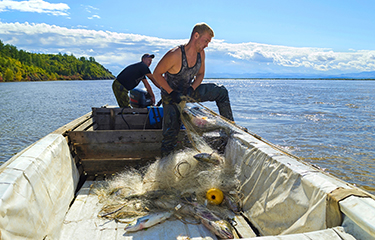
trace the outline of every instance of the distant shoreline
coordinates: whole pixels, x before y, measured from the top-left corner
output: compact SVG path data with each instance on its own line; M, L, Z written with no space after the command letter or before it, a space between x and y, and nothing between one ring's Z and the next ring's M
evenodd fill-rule
M330 80L337 81L335 80L354 81L375 81L375 78L241 78L237 77L229 78L231 77L221 78L216 78L208 77L210 78L205 78L203 79L212 80ZM60 80L45 80L25 81L10 81L8 82L0 81L0 83L21 82L45 82L64 81L92 81L111 80L115 80L113 79L89 79L81 80L83 79L69 80L62 80L58 79Z
M347 80L351 81L355 80L366 81L371 81L375 80L375 78L244 78L240 77L226 78L214 78L210 77L204 79L232 79L237 80L235 79L242 80L248 79L251 80Z

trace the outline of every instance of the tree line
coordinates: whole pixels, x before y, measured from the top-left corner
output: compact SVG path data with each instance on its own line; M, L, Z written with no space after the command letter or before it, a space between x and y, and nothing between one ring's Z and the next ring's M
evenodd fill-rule
M38 81L61 80L85 80L108 79L114 79L113 74L96 61L92 56L88 58L84 57L77 58L73 55L61 54L42 54L32 53L22 50L18 50L14 45L4 44L0 39L0 82L27 81Z

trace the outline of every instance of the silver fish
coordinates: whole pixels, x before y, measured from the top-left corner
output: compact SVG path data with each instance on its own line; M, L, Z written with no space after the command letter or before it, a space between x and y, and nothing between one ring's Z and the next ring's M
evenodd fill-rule
M133 232L137 231L154 226L155 225L164 221L170 217L171 217L172 213L170 212L165 212L161 213L156 213L145 216L137 219L136 223L133 225L129 225L124 229L128 232Z
M213 164L218 165L222 162L221 159L221 158L218 154L214 153L209 154L207 153L200 153L195 155L194 154L194 158L199 161L202 162L209 163Z
M239 205L236 202L233 196L227 195L225 195L224 198L225 202L229 208L230 209L235 213L241 212L240 211Z
M228 239L233 239L234 237L233 231L235 230L233 228L228 221L221 219L212 212L207 208L202 205L199 205L195 208L196 214L201 221L204 226L206 227L213 233L217 236L221 238Z
M206 227L213 233L220 238L227 239L232 239L234 238L233 229L229 222L225 220L211 221L207 219L203 218L201 218L201 220L202 224Z

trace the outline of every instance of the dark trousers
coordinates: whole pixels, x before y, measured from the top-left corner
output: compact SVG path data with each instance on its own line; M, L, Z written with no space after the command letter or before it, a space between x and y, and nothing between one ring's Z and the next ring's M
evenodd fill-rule
M169 96L163 96L163 137L161 149L161 153L162 157L166 156L172 152L175 148L177 144L177 137L181 127L181 122L179 109L175 104L171 104L170 101ZM222 85L218 85L213 83L209 83L205 84L201 84L194 92L191 97L196 101L200 102L211 101L215 101L217 106L219 110L220 115L232 121L234 120L231 108L230 103L228 92L226 88Z

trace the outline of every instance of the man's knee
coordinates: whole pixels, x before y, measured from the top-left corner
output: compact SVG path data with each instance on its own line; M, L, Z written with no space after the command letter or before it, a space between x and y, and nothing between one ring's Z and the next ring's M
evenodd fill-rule
M229 95L228 91L224 85L217 85L218 93L218 97L216 101L219 102L229 102Z
M228 91L223 85L219 85L215 83L204 83L206 84L202 84L196 89L194 97L197 101L205 102L206 101L216 101L217 103L224 102L228 102L229 100L229 96Z

